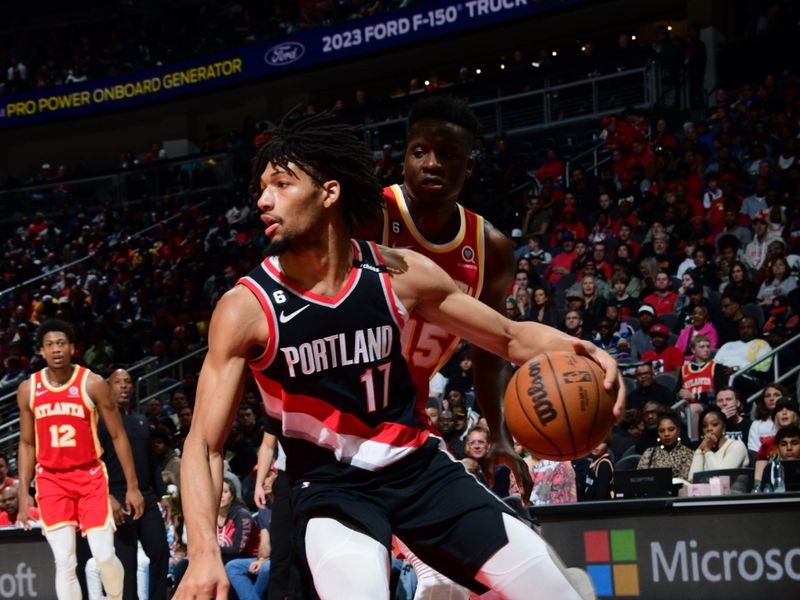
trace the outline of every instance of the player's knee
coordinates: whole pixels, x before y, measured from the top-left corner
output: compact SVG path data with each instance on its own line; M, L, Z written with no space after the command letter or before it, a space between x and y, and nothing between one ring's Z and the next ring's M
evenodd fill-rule
M75 572L77 567L77 559L75 554L68 554L62 553L56 554L54 553L56 571L62 573L71 577L75 576Z
M87 537L92 555L99 565L112 559L116 559L114 544L113 531L108 528L88 532Z
M100 576L104 586L109 596L113 597L118 595L122 591L124 576L124 570L121 563L117 557L113 556L112 558L102 561L97 560L97 565L100 572Z

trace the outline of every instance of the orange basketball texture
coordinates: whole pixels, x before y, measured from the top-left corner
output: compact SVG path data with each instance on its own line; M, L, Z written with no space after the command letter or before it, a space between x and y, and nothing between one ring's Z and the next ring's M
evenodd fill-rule
M604 373L600 366L587 357L568 352L545 352L535 357L519 368L510 379L504 396L505 420L514 438L534 455L541 458L565 461L585 456L605 438L613 423L612 411L616 396L607 392L603 387Z

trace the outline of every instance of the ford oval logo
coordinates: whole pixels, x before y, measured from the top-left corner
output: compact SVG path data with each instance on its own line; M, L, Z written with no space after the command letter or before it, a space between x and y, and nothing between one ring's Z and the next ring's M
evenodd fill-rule
M294 62L298 60L304 55L305 51L304 45L298 42L286 42L274 46L267 51L264 56L265 62L272 66L283 66Z

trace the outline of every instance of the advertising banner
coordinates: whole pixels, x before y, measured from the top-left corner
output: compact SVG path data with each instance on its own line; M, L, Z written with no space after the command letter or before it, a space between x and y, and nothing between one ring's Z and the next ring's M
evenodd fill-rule
M447 36L498 23L506 22L583 4L587 0L438 0L418 3L406 8L332 26L303 32L205 57L200 57L161 67L102 80L93 80L0 97L0 129L33 123L99 113L103 111L126 108L231 86L242 82L299 71L309 67L354 57L367 56L389 48Z
M549 515L542 518L542 534L557 550L567 565L587 569L599 598L628 598L702 600L713 598L737 599L797 597L800 590L800 523L797 518L797 505L743 505L733 502L730 506L701 511L666 508L660 513L619 512L617 517L609 515L562 518Z
M55 589L55 574L53 556L45 539L40 530L25 532L18 530L0 530L0 543L2 547L0 554L0 599L25 599L32 598L47 599L56 598Z

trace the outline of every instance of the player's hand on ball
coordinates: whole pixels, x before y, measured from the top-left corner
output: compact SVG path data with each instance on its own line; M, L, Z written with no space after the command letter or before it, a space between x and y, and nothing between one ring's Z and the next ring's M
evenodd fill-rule
M613 414L615 422L619 422L625 409L626 399L625 386L620 372L618 368L617 361L606 352L595 345L590 341L579 340L575 339L575 349L576 353L587 356L601 367L605 373L604 388L609 392L613 392L616 385L616 400L613 409Z

